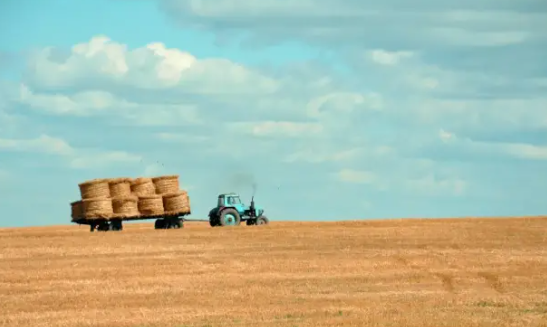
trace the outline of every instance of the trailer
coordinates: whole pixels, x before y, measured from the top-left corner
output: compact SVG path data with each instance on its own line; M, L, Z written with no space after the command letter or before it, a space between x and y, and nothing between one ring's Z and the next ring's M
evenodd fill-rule
M185 217L192 213L189 211L181 211L179 212L169 212L168 214L152 215L141 215L118 217L90 217L73 219L72 222L81 225L90 225L90 232L94 232L95 230L102 231L123 231L123 222L127 221L148 220L155 219L154 229L176 229L183 228L184 226Z

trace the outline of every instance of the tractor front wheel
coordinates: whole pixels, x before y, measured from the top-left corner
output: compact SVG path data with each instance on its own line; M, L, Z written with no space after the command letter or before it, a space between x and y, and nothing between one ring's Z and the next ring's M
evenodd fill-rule
M219 225L222 226L236 226L240 224L241 220L241 219L238 212L234 209L229 208L231 209L226 209L221 212L219 221Z
M269 224L269 219L265 216L261 216L257 218L255 224L258 225L265 225Z

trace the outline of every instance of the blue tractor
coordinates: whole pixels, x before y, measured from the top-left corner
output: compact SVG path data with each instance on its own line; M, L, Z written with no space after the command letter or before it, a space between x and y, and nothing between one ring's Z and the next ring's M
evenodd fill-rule
M225 193L218 196L217 206L209 211L209 222L212 227L221 226L238 226L242 221L246 221L246 225L261 225L268 224L269 222L268 218L263 215L264 211L265 210L255 205L253 195L250 206L247 206L241 202L239 195L235 193Z

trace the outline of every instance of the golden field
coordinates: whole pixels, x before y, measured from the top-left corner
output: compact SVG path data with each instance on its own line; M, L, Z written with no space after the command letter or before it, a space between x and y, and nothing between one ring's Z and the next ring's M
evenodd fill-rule
M322 223L273 222L267 226L242 226L231 228L210 228L207 223L187 222L182 230L153 230L153 222L142 224L126 224L123 232L90 232L86 226L71 226L0 229L0 326L129 326L133 327L232 326L407 326L411 327L472 326L547 326L547 218L446 219L427 220L423 219Z

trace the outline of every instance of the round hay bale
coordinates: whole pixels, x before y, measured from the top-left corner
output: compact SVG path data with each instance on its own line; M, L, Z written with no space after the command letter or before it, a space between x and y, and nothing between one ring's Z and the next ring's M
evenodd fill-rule
M153 194L155 195L152 195L139 196L138 205L138 209L141 215L159 215L164 214L164 210L162 196Z
M84 210L84 217L89 219L98 218L105 218L107 219L113 217L113 211L112 200L109 198L102 197L98 198L85 199L82 201Z
M165 212L176 212L181 210L188 205L188 195L186 191L177 191L179 192L171 193L163 195L163 204Z
M71 217L73 221L76 220L83 218L84 218L84 213L83 202L80 200L71 203Z
M124 197L120 197L112 198L112 205L113 209L114 217L119 218L136 217L140 215L138 208L138 197L134 196L128 196Z
M181 213L187 214L191 213L190 199L187 193L186 192L185 198L186 196L186 205L183 209L182 207Z
M143 196L154 195L156 194L154 183L153 183L151 178L145 178L141 177L131 181L131 185L130 187L132 194L139 197Z
M160 176L152 178L155 188L155 193L160 195L167 194L175 193L179 191L179 175L166 175L164 176Z
M127 197L132 195L131 186L131 179L129 178L116 178L109 181L110 196L113 198L118 198Z
M78 184L80 191L82 200L83 199L110 198L110 193L109 184L107 179L95 179L87 181L82 183Z

